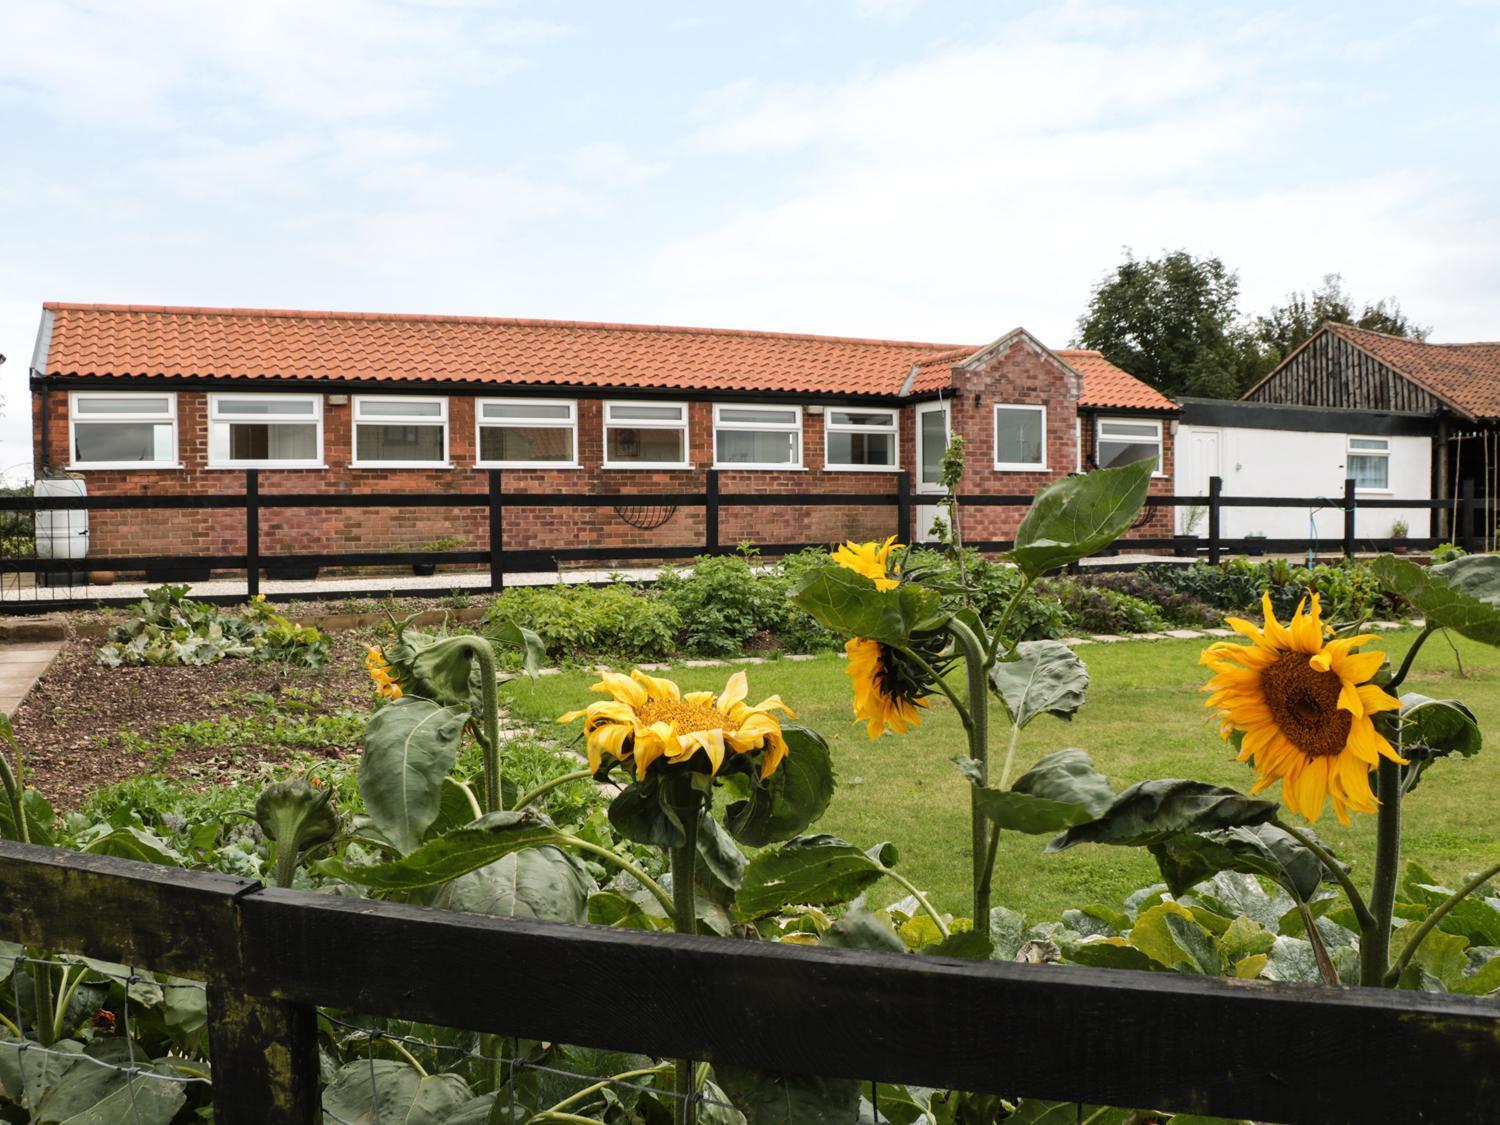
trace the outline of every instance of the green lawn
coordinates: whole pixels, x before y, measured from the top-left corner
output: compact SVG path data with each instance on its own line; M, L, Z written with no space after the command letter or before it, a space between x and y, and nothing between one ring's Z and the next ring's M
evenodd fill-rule
M929 716L915 733L871 742L851 718L848 686L841 653L806 662L775 662L748 667L751 701L778 692L832 746L840 789L817 828L865 846L889 839L901 850L901 868L943 908L967 915L968 787L950 760L965 749L960 726L947 701L935 697ZM1049 751L1071 746L1083 747L1118 787L1155 776L1186 776L1247 789L1250 767L1239 764L1207 723L1198 689L1205 676L1196 663L1203 641L1158 641L1087 645L1079 650L1092 672L1089 700L1072 724L1041 716L1021 736L1018 771ZM1405 803L1406 851L1449 881L1500 858L1500 820L1490 803L1500 797L1500 754L1488 752L1473 759L1438 763ZM1043 838L1005 833L997 865L995 901L1022 911L1033 921L1056 919L1063 909L1091 901L1118 903L1129 891L1157 880L1154 864L1144 851L1086 846L1055 856L1042 855ZM1406 687L1430 696L1462 699L1488 730L1500 719L1500 651L1458 639L1468 679L1458 677L1453 651L1437 636L1426 644ZM504 687L506 703L518 717L543 723L594 698L586 689L598 678L581 671L543 678L534 689L523 682ZM1366 881L1373 853L1374 817L1357 817L1351 830L1341 827L1329 811L1316 827L1341 855L1354 858L1356 879ZM688 690L718 689L732 669L714 666L664 672ZM992 709L993 761L1002 755L1007 721L999 706ZM1381 646L1399 658L1416 632L1406 629L1383 636ZM893 885L885 900L879 887L871 898L886 902L901 895Z

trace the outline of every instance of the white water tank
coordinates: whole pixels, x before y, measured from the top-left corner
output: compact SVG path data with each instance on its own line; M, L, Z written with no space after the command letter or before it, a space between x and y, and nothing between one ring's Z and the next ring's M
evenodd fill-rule
M37 557L45 559L79 559L85 557L88 549L89 529L88 511L83 510L37 510L35 518L35 536ZM33 493L37 498L52 497L82 497L87 495L85 480L75 477L55 477L36 480Z

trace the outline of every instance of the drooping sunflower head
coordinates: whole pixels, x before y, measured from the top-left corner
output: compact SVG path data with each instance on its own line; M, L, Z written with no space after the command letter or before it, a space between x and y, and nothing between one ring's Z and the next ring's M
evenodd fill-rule
M375 685L377 694L385 698L393 700L401 698L403 693L396 676L394 667L387 661L382 646L372 644L367 651L366 666L369 674Z
M1368 778L1381 756L1405 764L1375 726L1371 716L1401 707L1398 700L1370 681L1385 663L1385 653L1355 651L1376 638L1371 634L1328 640L1331 631L1322 622L1318 595L1299 605L1288 626L1277 621L1268 593L1263 598L1264 627L1233 617L1226 622L1253 643L1245 645L1221 641L1208 646L1199 660L1216 673L1203 689L1211 693L1205 706L1215 709L1224 739L1237 731L1243 733L1239 761L1251 761L1257 777L1252 794L1281 781L1283 804L1310 821L1317 821L1328 801L1343 824L1350 823L1349 812L1374 813L1377 805Z
M838 565L872 579L878 591L889 590L899 585L899 566L893 566L890 561L891 553L903 546L896 543L894 534L881 544L873 541L859 544L849 541L834 551L831 556Z
M866 638L852 638L845 643L847 673L853 683L853 712L857 720L865 721L869 739L877 739L886 731L903 734L921 722L920 709L928 707L926 697L930 689L922 669L898 650Z
M638 779L644 779L655 762L661 767L707 768L706 772L716 775L726 766L740 764L732 755L760 755L759 773L762 780L773 774L789 751L776 711L795 719L795 714L774 694L754 706L747 705L748 679L743 671L732 674L721 693L703 692L682 693L675 682L635 670L628 676L607 671L591 689L611 697L560 717L557 722L568 723L583 718L590 770L598 774L606 756L633 766Z

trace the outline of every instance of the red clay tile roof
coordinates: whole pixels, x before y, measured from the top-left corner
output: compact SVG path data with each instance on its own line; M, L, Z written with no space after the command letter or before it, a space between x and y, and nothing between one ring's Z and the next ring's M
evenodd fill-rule
M1500 418L1500 342L1453 344L1434 344L1330 322L1325 327L1463 412L1478 418Z
M645 388L667 390L721 390L897 396L916 366L922 369L913 391L944 388L951 382L950 367L979 349L957 345L733 330L515 319L271 310L46 303L53 320L46 375L242 378L277 378ZM1158 393L1091 353L1059 352L1084 378L1084 404L1172 410Z

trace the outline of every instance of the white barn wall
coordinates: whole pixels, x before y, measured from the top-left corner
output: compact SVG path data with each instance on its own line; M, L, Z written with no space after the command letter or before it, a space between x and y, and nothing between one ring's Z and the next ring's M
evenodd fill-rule
M1431 498L1432 441L1430 437L1341 432L1315 432L1182 424L1177 437L1175 491L1180 495L1207 495L1209 473L1182 452L1188 448L1193 430L1219 433L1219 467L1224 496L1324 497L1336 505L1341 502L1346 474L1347 441L1350 436L1385 437L1390 443L1389 492L1360 494L1376 498ZM1272 538L1306 538L1312 526L1318 539L1340 541L1343 534L1343 514L1340 508L1226 508L1221 509L1221 534L1228 539L1257 533ZM1413 537L1428 536L1428 509L1364 509L1356 512L1356 536L1371 538L1388 538L1393 521L1404 518ZM1206 524L1199 523L1197 534L1206 534Z

